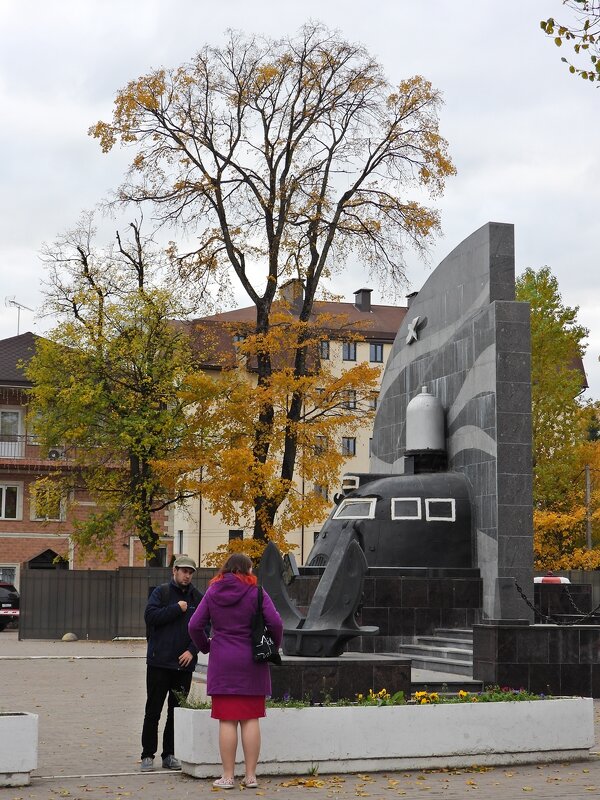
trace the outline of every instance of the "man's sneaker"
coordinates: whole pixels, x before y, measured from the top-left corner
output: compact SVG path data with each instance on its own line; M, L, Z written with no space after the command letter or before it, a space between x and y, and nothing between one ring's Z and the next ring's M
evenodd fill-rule
M181 770L181 765L180 761L175 758L174 755L166 755L162 760L162 764L163 768L168 769L177 770Z
M145 772L146 771L152 771L154 768L154 757L144 757L141 761L141 771Z

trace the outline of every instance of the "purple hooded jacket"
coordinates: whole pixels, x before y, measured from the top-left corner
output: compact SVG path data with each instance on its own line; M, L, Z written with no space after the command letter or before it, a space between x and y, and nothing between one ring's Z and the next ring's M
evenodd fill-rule
M270 671L268 663L257 663L253 661L251 643L251 619L257 608L257 587L243 582L230 573L225 573L222 580L210 585L190 621L189 630L191 639L202 653L209 652L207 679L207 695L270 695L271 687ZM263 616L277 646L281 644L283 629L281 618L268 594L263 589ZM208 623L212 625L211 640L207 639L205 629Z

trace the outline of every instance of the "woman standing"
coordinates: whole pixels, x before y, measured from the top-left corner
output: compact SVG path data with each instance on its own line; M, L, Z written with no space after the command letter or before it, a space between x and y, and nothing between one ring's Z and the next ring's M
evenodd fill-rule
M236 553L229 557L219 572L212 580L200 604L190 620L189 631L192 641L204 653L209 652L207 679L207 692L212 698L212 718L219 719L219 744L223 770L222 777L214 782L214 786L223 789L234 788L234 774L239 722L245 763L245 777L242 783L248 788L256 788L256 770L260 748L260 735L259 718L265 716L265 697L271 690L269 664L253 662L251 638L251 619L257 609L257 579L252 573L252 562L246 554ZM278 648L281 642L283 629L281 618L267 593L263 591L263 616ZM211 639L207 638L205 630L209 622L211 626Z

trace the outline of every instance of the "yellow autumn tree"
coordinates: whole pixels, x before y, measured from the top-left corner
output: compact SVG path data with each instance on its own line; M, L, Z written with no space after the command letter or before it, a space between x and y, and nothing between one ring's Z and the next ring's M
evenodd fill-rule
M42 448L63 447L68 458L36 485L36 502L42 513L76 490L85 489L94 501L93 511L75 521L72 535L81 550L90 549L112 556L118 526L136 533L150 562L155 559L162 530L158 514L194 495L185 486L184 474L166 481L154 464L174 456L189 434L186 394L188 376L197 368L198 353L193 353L186 331L172 320L185 311L173 292L160 283L161 253L142 233L139 223L129 225L130 237L116 236L116 246L104 248L97 243L92 217L84 216L75 229L66 233L43 251L49 275L45 286L46 310L58 318L57 326L37 342L36 352L26 367L26 374L32 385L29 404L31 421Z
M534 546L536 569L596 569L600 567L600 441L598 435L598 422L600 418L600 405L596 402L582 411L584 421L588 424L588 438L576 448L576 460L571 476L571 482L565 503L559 508L534 508ZM590 538L592 547L587 546Z
M536 569L590 568L600 564L600 552L586 548L585 467L595 455L597 444L589 441L592 407L581 397L584 386L581 363L588 331L577 322L578 307L568 307L562 302L557 279L547 266L538 270L528 269L516 280L516 299L529 302L531 326L532 427L534 480L534 544Z
M271 454L277 446L281 452L276 491L254 492L253 535L260 540L272 535L279 509L289 494L297 461L305 449L299 431L309 400L306 380L310 378L310 323L315 299L323 281L340 273L350 257L357 258L394 293L404 289L404 255L407 244L422 254L439 228L438 212L408 194L436 196L443 191L446 178L455 172L437 122L441 96L421 75L390 84L378 62L361 45L351 43L319 24L309 23L295 36L277 40L232 32L222 47L204 47L191 61L173 69L157 69L132 81L117 93L111 121L100 121L89 130L106 153L118 143L133 150L130 168L117 196L121 202L150 203L158 220L185 230L194 242L186 251L173 244L170 251L173 269L187 280L190 295L237 282L255 307L254 331L256 382L253 423L244 440L244 460L261 487L271 482ZM303 294L297 315L299 326L287 372L279 373L270 345L274 301L281 285L292 277L303 282ZM284 376L289 383L284 402L277 384Z
M344 321L323 315L309 324L296 321L279 302L267 335L250 334L237 343L236 364L228 363L224 356L221 372L199 371L190 376L182 401L192 411L189 415L190 434L182 444L177 457L159 463L167 483L174 483L181 475L182 488L202 496L213 513L217 513L232 527L248 527L253 523L257 508L267 509L262 523L268 536L284 553L290 550L286 533L321 520L331 504L326 491L335 487L344 463L350 456L340 448L340 436L354 433L373 417L373 399L381 369L362 362L338 376L327 361L321 363L318 358L319 344L333 326L337 336L353 340L361 339L360 331L344 331ZM258 559L264 548L264 539L254 539L252 543L233 540L209 555L209 564L219 564L223 554L239 548ZM269 456L263 460L254 459L255 425L266 407L272 410L273 416L263 440ZM268 351L275 367L268 380L258 382L253 370L259 351ZM310 354L306 374L298 377L294 372L293 359L300 338ZM292 437L296 444L297 454L293 479L284 478L283 462L287 458L286 445ZM304 398L300 420L290 421L289 408L295 393ZM306 494L301 489L302 485L319 486L324 490ZM210 339L211 330L200 333L201 340ZM269 515L272 508L276 510L272 522Z

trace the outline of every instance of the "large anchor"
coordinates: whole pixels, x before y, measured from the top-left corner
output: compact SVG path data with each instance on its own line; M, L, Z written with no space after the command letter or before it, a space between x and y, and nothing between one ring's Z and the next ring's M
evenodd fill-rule
M335 657L342 654L348 641L358 636L378 634L379 630L376 626L358 626L355 616L362 597L364 577L368 569L366 558L356 539L356 533L352 524L344 528L340 536L339 543L327 564L309 607L306 617L302 617L289 596L284 580L285 565L279 551L273 542L269 542L263 554L259 568L261 580L282 618L284 627L283 652L287 655L315 657Z

